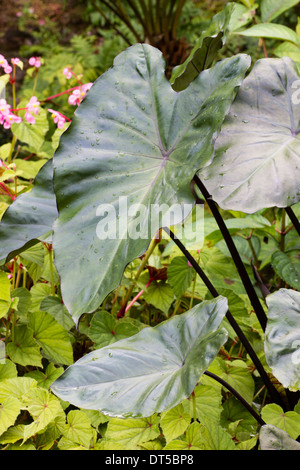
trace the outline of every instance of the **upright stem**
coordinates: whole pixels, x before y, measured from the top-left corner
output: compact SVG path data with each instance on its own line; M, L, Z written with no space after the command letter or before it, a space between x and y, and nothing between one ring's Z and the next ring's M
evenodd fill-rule
M12 156L17 140L16 136L13 134L11 145L11 146L8 157L7 158L7 164L10 164L11 162Z
M32 95L34 96L35 94L37 82L38 76L39 68L36 68L35 71L35 78L33 88Z
M147 263L149 258L153 252L159 241L156 237L151 241L151 242L148 248L136 274L134 278L134 281L129 288L125 297L122 302L122 306L118 314L118 318L124 315L127 304L132 292L135 285L135 283L144 269Z
M229 384L221 378L212 373L208 371L205 371L204 374L212 378L221 384L229 390L244 406L251 414L257 421L260 425L264 425L266 424L263 420L256 412L252 407L235 389Z
M193 421L197 421L197 415L196 404L196 400L195 391L193 391L191 395L192 399L193 409Z
M278 404L279 404L285 409L285 405L280 395L276 389L271 382L268 375L248 340L241 329L238 324L229 310L226 312L226 317L232 327L243 345L248 353L258 371L268 390L273 400ZM170 237L177 245L196 271L210 292L212 296L216 298L219 294L213 285L207 277L196 261L193 257L184 246L176 237L173 232L166 228L163 229L168 233Z
M197 174L194 177L194 181L198 187L206 201L212 213L213 214L221 232L226 243L246 291L249 297L251 303L259 321L264 332L266 328L267 318L265 312L261 304L244 265L240 256L232 239L224 221L215 203L200 179Z
M285 215L286 215L285 209L282 209L281 229L280 249L283 253L284 252L285 246L285 229L286 219Z
M51 293L54 297L55 293L55 283L54 279L53 262L53 253L52 246L47 246L49 257L50 278L51 284Z
M186 0L179 0L179 4L178 5L173 19L172 26L171 39L176 39L176 37L178 26L180 19L180 15L181 17L182 10L186 2Z
M132 45L131 43L125 35L116 27L114 23L112 23L102 9L92 0L91 1L91 2L93 6L103 17L109 26L111 26L119 36L121 36L128 45L130 46Z
M300 237L300 223L298 219L293 211L291 207L286 207L285 210L290 219L293 224L299 235Z
M101 2L109 8L115 15L121 19L121 20L128 28L133 34L138 42L143 42L141 38L133 26L131 20L129 19L128 21L127 16L128 15L124 16L118 9L114 4L114 2L111 3L111 0L101 0Z

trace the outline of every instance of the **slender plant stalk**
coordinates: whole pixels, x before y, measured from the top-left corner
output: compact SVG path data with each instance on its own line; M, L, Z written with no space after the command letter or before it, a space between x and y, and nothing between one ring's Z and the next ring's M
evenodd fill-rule
M130 20L128 21L126 16L123 16L120 12L115 6L114 4L111 4L109 0L101 0L101 2L109 8L116 16L120 18L123 23L124 21L124 23L133 34L136 39L139 43L143 42L141 38L138 33L132 25L131 21Z
M149 30L147 22L147 17L145 18L144 19L139 10L136 6L133 0L127 0L127 3L134 13L136 17L140 23L144 31L144 36L145 36L144 40L147 37L149 40L151 44L152 41L152 36Z
M13 343L15 340L15 332L17 320L16 314L14 310L15 309L11 309L11 315L10 313L11 321L11 337Z
M19 265L16 278L15 284L15 288L16 290L19 286L20 280L21 279L22 267L23 266Z
M291 207L286 207L285 210L290 219L293 224L299 235L300 237L300 223L298 219L293 211Z
M171 39L176 39L176 37L178 26L180 19L180 15L181 17L182 10L187 0L179 0L179 3L176 10L174 17L173 16L171 35Z
M259 261L253 245L252 240L252 236L253 230L251 230L250 234L246 238L246 239L248 243L254 260L256 268L259 269L260 263Z
M264 425L266 424L262 418L261 418L247 401L229 384L221 378L212 373L208 371L206 371L203 373L209 377L210 377L218 382L228 389L244 406L251 414L257 421L260 425Z
M112 23L105 13L102 9L102 8L97 5L94 1L95 0L91 0L91 2L93 6L101 15L110 27L112 27L118 35L122 37L126 43L130 46L132 46L131 42L128 39L115 25L116 24Z
M229 309L226 314L226 318L234 330L243 345L248 353L259 373L263 381L268 389L271 396L274 402L285 408L285 405L280 395L274 386L271 382L263 366L252 347L245 335L234 318ZM213 285L207 277L196 261L193 257L184 246L177 238L171 230L165 227L164 229L186 257L202 280L210 292L212 296L216 298L219 294Z
M36 68L35 71L35 76L33 88L32 95L33 97L35 94L37 83L38 76L39 70L39 68Z
M152 0L148 0L148 9L150 21L151 23L152 33L155 34L155 29L153 13L153 7Z
M286 232L285 234L286 222L286 213L285 209L282 209L281 229L280 247L280 249L283 253L285 249L285 238Z
M160 0L156 0L155 11L155 31L156 35L159 35L161 32L162 31L161 26L161 21Z
M196 400L195 391L193 391L191 395L193 408L193 421L197 421L197 417L196 404Z
M197 278L196 273L193 280L192 289L192 294L190 300L190 306L189 308L191 309L193 305L194 297L195 293L196 281ZM198 265L200 261L200 253L199 253L196 261L197 263Z
M151 18L151 12L149 11L147 6L145 0L140 0L139 3L141 7L143 14L145 23L146 23L148 33L151 38L153 34L153 30Z
M171 0L168 13L166 13L166 18L164 26L165 36L167 33L167 41L171 39L171 29L173 10L174 8L177 0Z
M24 267L23 269L23 273L22 286L24 288L26 288L27 275L27 271Z
M125 312L126 307L134 287L136 282L143 271L144 270L149 258L153 252L159 241L156 237L151 241L151 242L148 248L136 274L134 278L134 281L129 288L123 300L122 301L122 306L120 311L118 315L120 314L122 317Z
M52 247L50 247L48 248L49 258L50 276L51 284L51 292L54 297L55 294L55 284L54 279L53 262L53 252Z
M163 9L162 20L162 31L164 35L166 43L169 39L169 33L167 23L168 25L168 14L167 12L168 0L163 0L162 11Z
M194 181L205 199L217 223L225 241L247 293L250 301L256 314L262 328L265 332L267 321L266 314L261 304L256 292L234 243L223 219L215 203L200 179L197 174L194 177Z
M10 164L11 162L12 156L17 140L16 136L13 134L11 145L11 146L8 157L7 158L7 164Z

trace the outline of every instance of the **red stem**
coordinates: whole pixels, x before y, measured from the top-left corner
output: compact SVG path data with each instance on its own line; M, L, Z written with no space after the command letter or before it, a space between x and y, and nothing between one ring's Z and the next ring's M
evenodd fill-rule
M127 312L138 299L144 292L149 286L154 279L152 278L151 277L145 287L145 289L142 289L132 300L128 305L125 310L125 313L127 313Z
M0 181L0 185L3 190L10 196L13 201L17 198L16 197L14 194L11 194L7 187L1 182Z
M43 100L41 100L42 102L47 101L60 96L68 93L69 95L70 93L70 92L76 89L80 88L80 86L76 86L76 87L71 88L60 93L49 97Z

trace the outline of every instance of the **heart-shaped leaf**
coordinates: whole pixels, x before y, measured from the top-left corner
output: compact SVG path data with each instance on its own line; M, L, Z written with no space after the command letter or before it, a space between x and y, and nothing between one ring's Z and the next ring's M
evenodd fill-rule
M71 366L51 386L52 391L62 399L82 408L98 410L105 414L122 417L146 417L160 411L165 411L175 406L190 395L200 377L217 354L221 346L227 340L227 334L224 329L219 328L228 308L226 298L219 296L218 298L200 303L186 313L171 318L153 328L145 328L137 334L88 354Z
M263 407L261 414L262 418L267 424L271 424L284 431L292 438L295 439L300 435L300 415L295 411L290 411L284 412L282 408L278 404L272 403Z
M216 141L214 158L212 164L201 171L199 175L212 195L213 199L224 209L236 210L251 213L263 208L276 206L281 207L291 206L300 200L299 182L300 178L300 107L295 98L296 86L299 79L294 63L288 58L280 59L262 59L257 62L249 75L244 81L238 92L236 99Z
M197 169L210 161L214 139L229 108L236 88L240 83L249 65L249 56L240 55L219 62L212 68L201 73L186 90L178 93L173 90L165 75L165 63L160 51L148 45L136 44L120 54L114 61L114 65L96 81L74 115L71 125L61 138L59 147L54 157L54 183L59 213L54 230L54 246L56 266L60 276L64 303L76 322L83 312L93 312L111 291L119 285L125 266L144 252L159 228L168 225L168 215L172 220L170 225L181 222L194 202L190 187L190 183Z
M268 319L265 338L265 348L266 360L274 375L282 384L286 388L295 391L300 389L300 296L300 292L287 289L280 289L280 290L268 296L266 299L268 307Z
M234 3L228 3L221 12L217 13L212 19L209 28L201 34L189 56L184 63L174 68L172 74L170 81L174 90L177 91L182 91L196 78L201 71L210 67L217 53L223 46L225 44L227 31L232 14L236 6Z
M268 424L261 427L259 435L260 446L261 450L265 451L274 450L300 450L300 443L293 439L284 431L271 424Z
M52 231L52 225L57 216L56 200L53 189L53 177L52 160L49 160L41 169L35 179L34 186L31 191L20 195L8 208L2 218L0 225L0 261L4 262L20 253L30 246L36 243L42 239Z

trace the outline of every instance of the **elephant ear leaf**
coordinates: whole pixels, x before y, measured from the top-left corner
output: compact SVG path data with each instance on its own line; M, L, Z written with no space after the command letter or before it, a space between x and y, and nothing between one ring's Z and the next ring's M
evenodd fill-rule
M227 298L219 296L215 299L202 302L183 314L175 316L153 328L147 326L135 335L91 352L69 367L51 386L52 391L60 398L74 405L87 409L98 410L111 416L124 417L147 417L159 412L172 408L191 395L199 379L219 352L220 348L227 340L227 331L220 326L228 309Z
M280 59L261 59L255 64L251 73L247 76L239 90L230 112L224 122L221 132L216 140L214 158L210 166L200 171L199 176L202 180L215 201L221 208L251 213L255 212L263 208L274 207L286 207L297 203L300 199L299 183L300 179L300 110L297 87L299 87L299 78L295 65L291 59L287 58Z
M165 75L165 62L160 51L148 45L136 44L120 54L115 60L113 67L97 79L85 99L75 113L70 127L61 137L60 144L54 156L54 184L59 214L54 226L54 246L56 266L60 276L64 303L76 322L83 313L91 312L98 308L108 294L119 285L126 265L143 254L160 227L179 223L188 215L183 208L192 208L194 200L190 187L190 183L197 169L212 160L213 141L230 107L235 90L239 86L250 63L249 57L243 54L219 62L211 69L205 71L185 90L179 93L174 91Z
M272 450L300 450L300 443L290 437L288 433L282 430L271 424L268 424L261 427L259 434L259 438L260 446L261 450L265 451Z
M222 11L218 13L214 16L208 29L202 33L192 50L189 56L184 63L174 68L172 74L170 81L174 90L177 91L182 91L198 76L200 72L210 67L215 59L217 52L224 46L226 39L226 35L232 14L236 6L234 3L228 3Z
M268 320L265 339L265 348L266 360L274 375L282 384L286 388L295 391L300 390L300 293L291 289L282 289L269 295L266 299L268 307Z
M53 175L52 160L49 160L40 170L35 179L33 188L29 192L19 195L11 205L7 209L2 218L0 225L0 258L2 264L7 261L41 240L47 240L52 233L52 226L57 216L56 200L53 187Z

